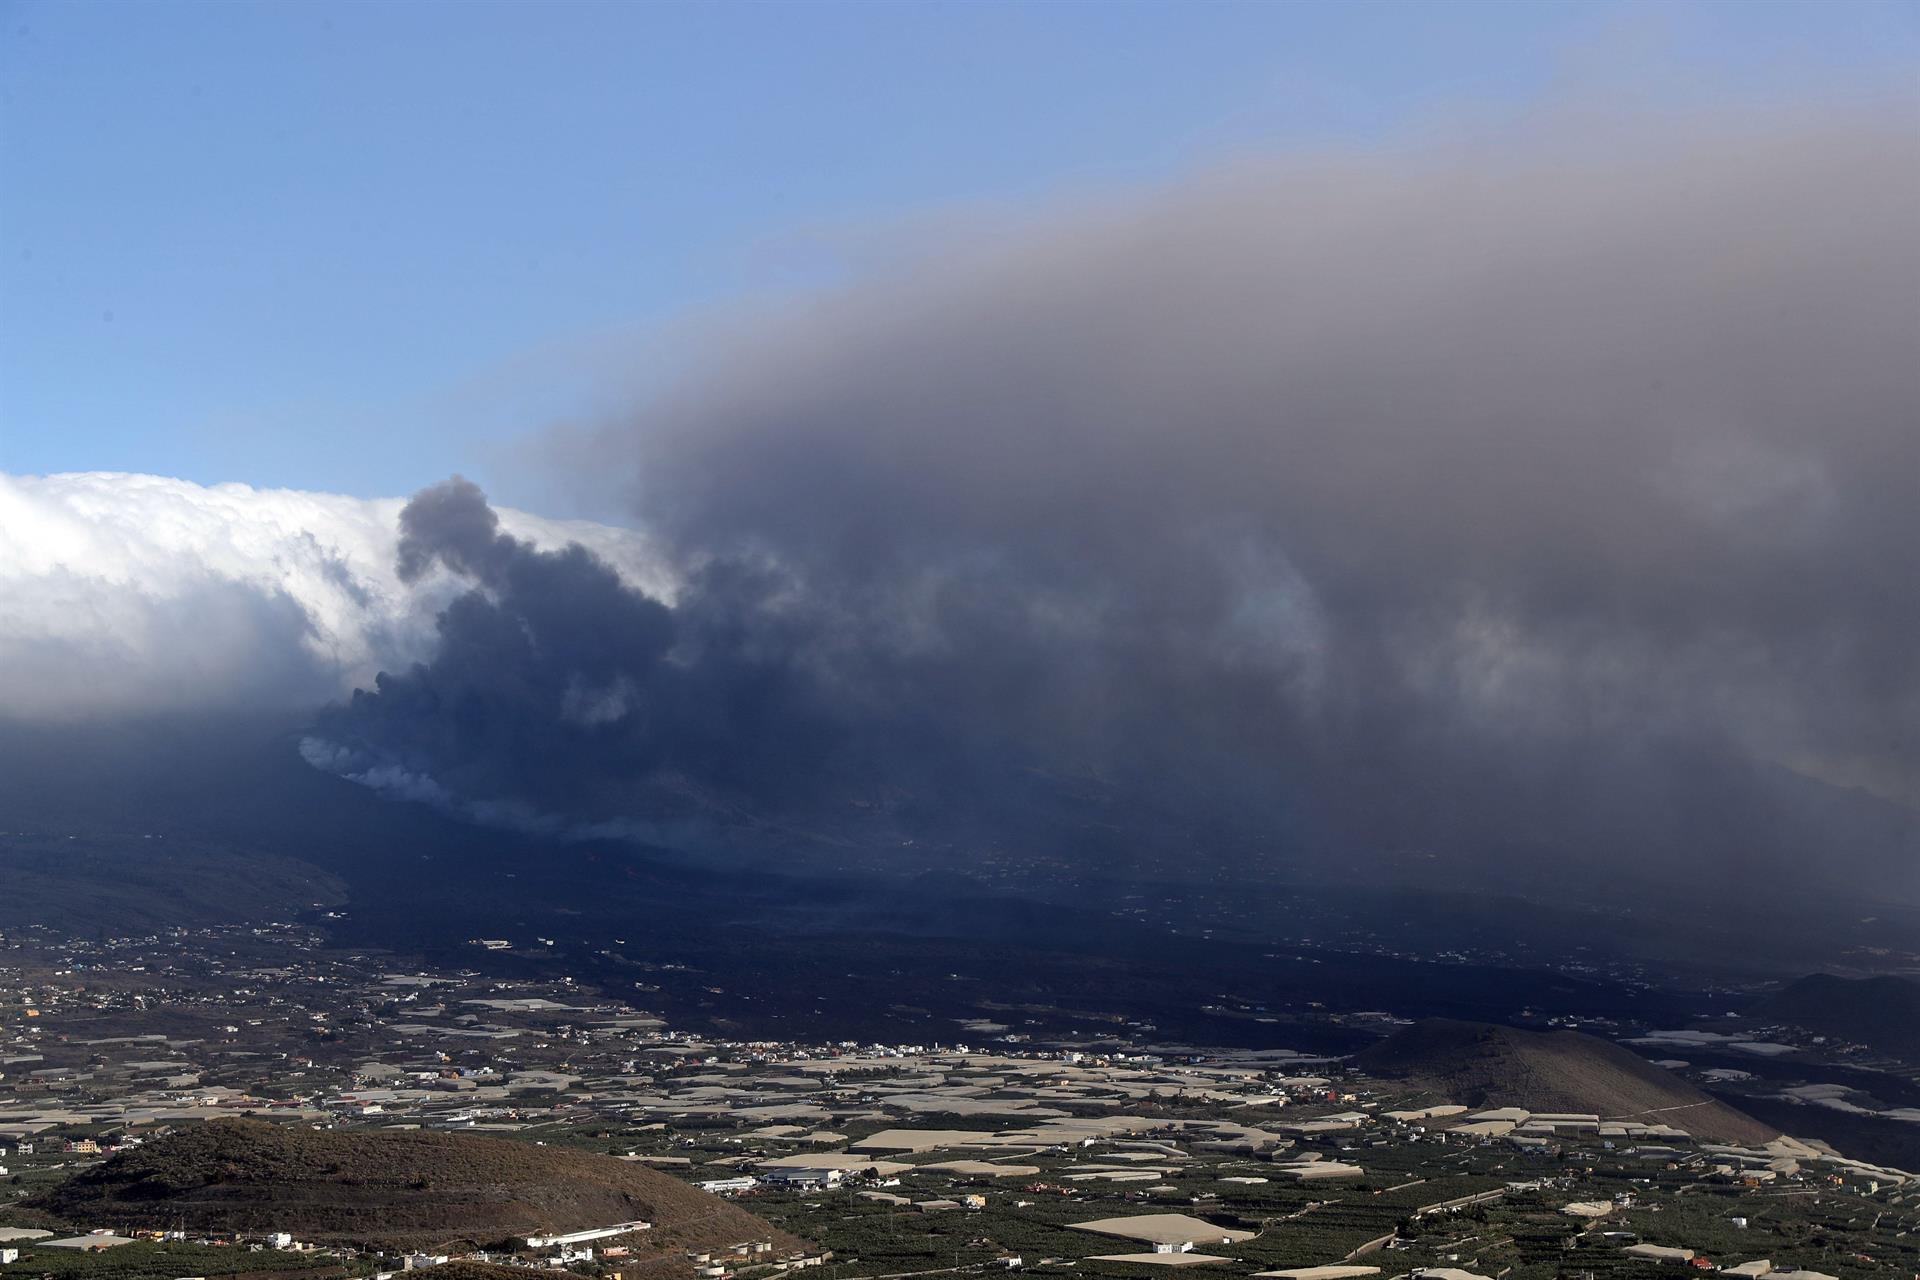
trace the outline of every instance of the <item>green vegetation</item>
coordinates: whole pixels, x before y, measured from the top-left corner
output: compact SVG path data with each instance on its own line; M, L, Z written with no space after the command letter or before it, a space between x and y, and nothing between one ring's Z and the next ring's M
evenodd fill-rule
M340 1258L322 1254L168 1242L141 1241L98 1251L24 1246L20 1260L7 1269L20 1275L65 1280L169 1280L184 1276L241 1277L269 1274L289 1280L322 1280L370 1273L372 1260Z

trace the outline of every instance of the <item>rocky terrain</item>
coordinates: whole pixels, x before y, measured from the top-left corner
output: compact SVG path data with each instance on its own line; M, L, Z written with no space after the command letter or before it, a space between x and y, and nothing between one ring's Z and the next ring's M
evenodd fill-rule
M767 1240L784 1249L800 1243L733 1204L638 1164L609 1157L509 1140L420 1130L326 1130L233 1119L177 1130L82 1172L36 1200L34 1207L78 1223L112 1222L124 1227L238 1234L288 1232L303 1240L409 1249L482 1247L525 1235L577 1231L637 1220L654 1224L627 1240L637 1257Z

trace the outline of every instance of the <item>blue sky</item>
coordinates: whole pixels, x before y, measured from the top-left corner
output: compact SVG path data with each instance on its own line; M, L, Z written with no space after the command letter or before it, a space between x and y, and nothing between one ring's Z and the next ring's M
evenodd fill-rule
M985 209L1161 179L1242 153L1397 136L1451 119L1504 118L1581 89L1664 100L1832 91L1916 77L1920 4L1616 4L844 3L96 3L0 2L0 471L118 470L393 495L462 469L511 502L538 489L515 464L511 441L605 407L610 388L654 358L679 317L833 279L890 225L946 209Z

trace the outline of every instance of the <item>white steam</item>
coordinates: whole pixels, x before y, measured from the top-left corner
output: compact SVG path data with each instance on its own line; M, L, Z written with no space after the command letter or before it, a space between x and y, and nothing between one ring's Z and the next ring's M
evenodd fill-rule
M394 569L401 499L375 499L228 484L207 487L165 477L112 473L17 476L0 473L0 716L33 721L154 712L314 705L369 683L374 675L431 654L434 615L463 585L445 576L405 587ZM579 541L647 590L670 595L672 582L644 538L633 532L591 523L554 521L502 508L504 529L543 548Z

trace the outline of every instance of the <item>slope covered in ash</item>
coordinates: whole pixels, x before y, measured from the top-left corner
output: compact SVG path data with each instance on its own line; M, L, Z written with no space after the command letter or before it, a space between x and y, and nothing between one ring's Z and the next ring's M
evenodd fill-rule
M1535 1032L1491 1024L1431 1018L1405 1028L1355 1057L1354 1065L1371 1075L1415 1083L1468 1106L1520 1106L1536 1112L1593 1113L1602 1117L1672 1125L1703 1139L1757 1144L1778 1136L1775 1130L1717 1100L1669 1072L1608 1041L1573 1031Z
M771 1239L778 1249L797 1248L801 1243L737 1206L649 1168L617 1158L496 1138L427 1131L330 1131L233 1119L181 1129L85 1170L31 1203L77 1224L232 1233L290 1232L304 1240L398 1248L483 1246L530 1234L582 1230L638 1220L654 1225L630 1239L637 1257Z
M1848 979L1826 974L1812 974L1787 985L1752 1011L1756 1017L1795 1024L1810 1031L1866 1045L1920 1064L1920 983L1894 976Z

